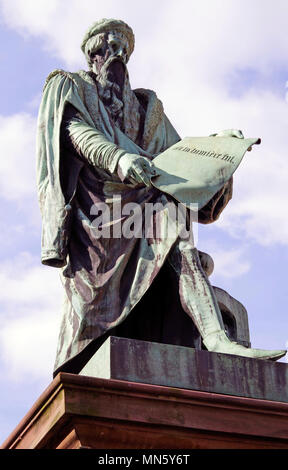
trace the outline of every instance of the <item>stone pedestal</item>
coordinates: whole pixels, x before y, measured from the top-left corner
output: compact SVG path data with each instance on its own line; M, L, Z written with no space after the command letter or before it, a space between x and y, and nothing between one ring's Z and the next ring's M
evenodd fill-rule
M239 358L200 351L186 350L186 348L134 341L121 338L112 338L97 352L99 361L104 361L110 377L106 378L60 373L42 395L3 445L3 449L77 449L81 448L100 449L246 449L279 449L288 447L287 365ZM95 356L87 366L95 375ZM159 384L146 383L153 380ZM193 361L189 367L188 359Z
M100 378L121 380L201 391L284 402L288 403L288 364L266 360L258 360L231 355L214 353L186 347L149 342L110 336L79 374L83 375Z

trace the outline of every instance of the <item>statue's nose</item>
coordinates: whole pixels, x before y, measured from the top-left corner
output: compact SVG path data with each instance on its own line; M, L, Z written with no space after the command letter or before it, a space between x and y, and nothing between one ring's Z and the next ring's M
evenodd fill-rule
M119 47L116 55L120 58L122 59L126 56L125 55L124 51L122 47Z

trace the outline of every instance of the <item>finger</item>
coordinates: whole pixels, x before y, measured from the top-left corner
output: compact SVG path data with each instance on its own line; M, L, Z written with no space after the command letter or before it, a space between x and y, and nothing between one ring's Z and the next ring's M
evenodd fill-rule
M129 171L129 180L134 184L145 184L143 180L139 174L139 172L134 169L136 168L131 168Z
M141 162L141 165L144 171L148 177L151 177L156 176L156 170L154 164L147 159L146 158L144 162Z
M141 160L141 162L149 165L150 166L154 166L154 164L151 160L146 157L142 157Z
M233 136L238 138L243 139L244 137L244 136L241 130L234 130L233 132Z
M138 185L139 183L139 179L134 174L130 173L128 179L129 182L134 185Z
M127 173L127 177L128 181L134 185L136 185L143 182L139 179L139 178L137 174L134 170L133 167L130 167Z
M144 183L147 186L151 186L150 178L149 177L145 172L143 169L138 167L139 168L134 168L134 176L140 183Z
M145 173L146 172L142 170L138 172L138 174L144 184L149 187L150 185L151 187L150 177Z
M156 176L157 173L155 172L157 171L146 167L143 168L145 174L149 179Z
M149 164L149 160L148 163L142 160L132 166L133 171L141 178L141 182L142 182L148 186L150 186L151 185L150 180L150 178L152 175L150 168Z
M146 164L150 167L154 167L154 165L153 161L149 159L146 157L142 157L140 161L142 161L140 162Z

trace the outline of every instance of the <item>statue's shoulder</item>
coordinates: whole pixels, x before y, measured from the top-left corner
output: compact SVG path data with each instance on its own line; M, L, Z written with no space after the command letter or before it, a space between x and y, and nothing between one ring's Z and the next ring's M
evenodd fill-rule
M52 80L56 77L60 78L63 77L67 77L72 79L71 73L61 69L55 69L50 73L46 79L43 89L44 89L47 87L48 83L51 83L51 79Z
M154 100L158 100L158 98L156 92L152 90L143 88L138 88L133 90L137 97L138 97L147 101Z
M84 80L85 81L92 80L89 75L89 73L81 70L77 72L69 72L62 69L55 69L50 73L46 79L44 86L44 90L50 82L50 85L52 80L53 82L55 78L67 78L74 82L77 85Z
M157 96L156 92L149 89L140 88L133 90L138 99L148 114L151 114L151 117L153 117L153 120L158 121L163 118L164 114L164 111L162 102Z

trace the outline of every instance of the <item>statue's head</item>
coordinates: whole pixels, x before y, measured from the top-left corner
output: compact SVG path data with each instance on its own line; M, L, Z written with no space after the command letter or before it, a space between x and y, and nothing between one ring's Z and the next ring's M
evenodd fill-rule
M120 20L110 19L103 19L96 22L90 27L85 36L82 43L81 48L85 55L90 69L97 75L99 75L104 65L106 69L113 63L121 63L126 65L134 49L134 35L132 29L124 22Z

